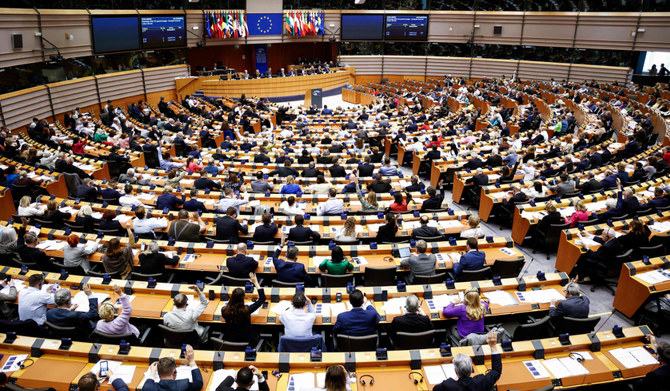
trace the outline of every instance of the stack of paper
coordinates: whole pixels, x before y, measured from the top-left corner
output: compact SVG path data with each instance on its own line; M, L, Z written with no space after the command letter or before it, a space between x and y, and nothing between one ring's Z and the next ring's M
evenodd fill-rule
M71 298L71 304L75 305L76 303L77 307L74 311L81 312L89 312L90 308L89 298L84 291L80 291ZM98 305L100 305L104 300L108 299L110 294L93 292L90 298L98 298Z
M455 299L460 298L462 301L463 295L462 291L455 295L449 295L445 294L433 296L433 298L426 300L426 302L431 312L439 312L443 310L443 308L447 306L452 303Z
M557 290L552 288L552 289L535 290L519 292L520 291L515 292L516 295L519 302L524 303L549 303L553 300L559 301L561 300L565 300L565 297L560 294Z
M324 261L330 259L330 257L328 256L316 256L316 255L310 258L310 266L313 267L317 267Z
M342 302L338 303L330 303L329 305L332 317L335 318L341 313L342 313L352 309L351 304L347 302Z
M485 297L488 299L489 303L504 306L517 305L518 303L510 293L505 291L497 290L495 291L489 291L484 293Z
M368 231L370 232L374 232L374 233L378 232L378 231L382 224L367 224Z
M47 251L59 251L64 249L67 244L66 242L57 240L47 240L38 244L36 248Z
M119 214L113 219L117 221L118 221L122 224L124 224L130 220L132 219L132 217L128 215L124 214Z
M555 378L561 379L562 378L574 376L582 376L588 374L589 372L582 364L575 359L569 357L565 357L560 359L554 358L555 359L544 360L543 363L546 368L553 376Z
M440 226L441 227L445 229L454 228L462 228L463 224L458 220L442 220L438 222Z
M278 317L280 315L292 307L291 301L287 300L281 300L280 302L270 308L269 312L275 313Z
M425 365L424 369L428 383L432 385L436 385L449 378L456 380L459 380L455 372L454 364L442 364L444 365L426 366Z
M142 194L138 194L137 197L140 200L151 200L154 198L154 194L150 193L140 193Z
M315 307L315 312L316 316L330 317L331 313L330 309L330 305L325 303L316 303L314 307Z
M665 232L670 231L670 221L665 221L661 222L655 222L654 224L647 226L652 230L658 232L664 233Z
M179 262L182 263L190 263L195 261L197 257L197 255L195 254L188 254L184 256L184 258Z
M504 247L502 248L501 248L498 250L505 254L509 256L514 256L519 254L514 250L510 248Z
M296 374L290 375L287 391L310 391L314 389L315 383L316 378L315 373L306 373Z
M647 350L642 347L635 347L633 348L621 348L610 350L611 355L627 368L633 368L646 365L656 365L658 362Z
M17 293L26 288L26 282L23 280L16 279L12 279L12 281L17 291ZM11 287L9 285L5 285L0 291L0 293L2 293L8 295L10 292Z
M235 379L237 374L237 370L231 369L220 369L212 372L212 377L210 382L209 391L216 391L217 387L229 376ZM258 391L258 383L254 382L250 389L250 390ZM230 386L234 389L238 388L237 384L233 380L233 384Z
M524 361L523 363L528 370L535 379L551 377L549 373L540 360L533 360L531 361Z
M406 300L403 296L398 298L392 298L383 304L382 309L386 314L393 315L401 315L405 313L405 304Z
M660 270L655 270L643 273L637 275L638 278L651 285L670 280L670 276L667 275L664 271Z

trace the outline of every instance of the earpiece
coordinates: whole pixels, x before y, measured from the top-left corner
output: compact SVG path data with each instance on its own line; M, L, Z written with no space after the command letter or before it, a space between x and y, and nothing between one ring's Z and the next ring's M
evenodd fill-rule
M33 365L35 360L28 358L24 360L19 366L20 369L25 369ZM26 364L27 361L31 362L28 364Z
M424 379L423 375L421 372L413 371L408 374L408 377L412 380L415 385L418 385L419 383L423 383ZM411 376L414 374L419 375L420 377L420 379L418 380L414 377Z
M574 352L569 354L569 357L579 362L580 363L586 360L585 359L580 353L578 353Z
M372 386L374 383L374 377L371 375L363 375L361 376L360 376L359 380L361 384L361 385L365 386L366 384L365 380L364 379L365 377L369 377L371 379L368 384Z

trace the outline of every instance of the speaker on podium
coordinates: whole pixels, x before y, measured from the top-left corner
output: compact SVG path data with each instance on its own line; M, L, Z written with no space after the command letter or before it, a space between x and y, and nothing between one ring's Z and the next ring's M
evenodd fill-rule
M322 108L322 88L312 88L314 89L307 90L305 96L305 102L304 106L307 107L315 106L318 108Z

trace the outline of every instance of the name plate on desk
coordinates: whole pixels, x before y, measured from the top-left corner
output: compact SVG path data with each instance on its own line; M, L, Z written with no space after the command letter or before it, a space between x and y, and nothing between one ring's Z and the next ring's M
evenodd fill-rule
M431 319L439 319L440 317L439 313L432 312L431 315Z
M315 267L309 267L308 269L308 273L315 273Z
M271 273L271 267L264 267L263 272L266 273Z

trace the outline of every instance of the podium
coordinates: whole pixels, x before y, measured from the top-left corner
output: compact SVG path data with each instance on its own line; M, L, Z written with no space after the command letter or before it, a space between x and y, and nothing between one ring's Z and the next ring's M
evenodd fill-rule
M305 94L304 104L303 106L308 108L314 105L318 108L322 108L322 88L313 88L307 90Z

